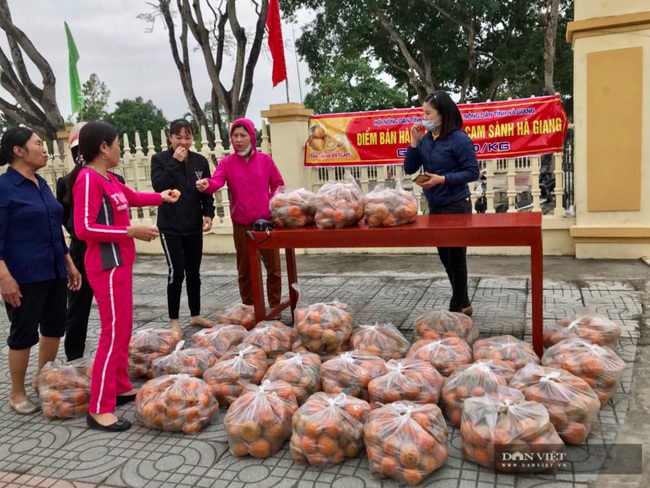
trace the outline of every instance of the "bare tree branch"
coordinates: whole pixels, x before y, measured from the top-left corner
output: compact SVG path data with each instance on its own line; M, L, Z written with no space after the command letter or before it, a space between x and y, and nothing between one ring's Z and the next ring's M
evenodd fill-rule
M409 68L406 72L410 82L417 89L419 98L422 102L427 93L432 92L433 86L427 86L427 79L431 79L420 67L410 52L404 40L399 34L385 14L379 6L376 0L370 0L369 3L373 14L383 27L389 34L391 38L397 45Z
M0 0L0 27L5 33L11 50L12 64L3 51L0 57L0 65L2 69L2 85L18 102L14 105L4 99L2 105L7 110L6 115L13 123L21 122L23 118L36 130L51 139L55 139L57 131L64 128L64 121L57 104L55 90L56 78L47 60L43 57L23 31L13 24L7 0ZM37 87L30 78L23 55L26 55L39 71L43 81L43 89Z

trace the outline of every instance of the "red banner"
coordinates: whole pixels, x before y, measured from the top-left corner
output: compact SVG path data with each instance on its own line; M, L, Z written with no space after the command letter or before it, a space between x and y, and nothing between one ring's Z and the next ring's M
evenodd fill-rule
M422 108L388 110L320 115L310 117L310 134L305 146L304 165L309 166L352 166L398 164L403 161L406 149L410 142L410 126L422 120ZM568 121L558 95L536 98L458 105L463 118L463 128L473 141L478 160L529 156L563 151Z

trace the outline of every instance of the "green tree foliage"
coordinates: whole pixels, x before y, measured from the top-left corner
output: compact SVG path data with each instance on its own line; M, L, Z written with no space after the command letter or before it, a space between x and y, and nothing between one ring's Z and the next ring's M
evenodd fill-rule
M154 143L157 151L161 151L159 136L161 129L167 129L168 121L165 117L161 109L155 106L151 100L145 102L141 96L134 99L125 99L117 102L115 110L108 116L106 121L110 123L116 127L120 136L126 133L129 138L130 146L131 151L135 149L135 132L140 134L143 151L147 151L146 147L147 143L146 137L147 131L151 131L154 138Z
M314 87L305 98L305 105L315 110L316 114L397 108L401 108L410 105L406 90L392 87L385 81L381 79L381 70L373 68L367 59L357 58L353 59L335 58L324 69L306 80Z
M383 72L392 76L399 86L408 86L408 99L415 96L421 100L429 93L438 89L445 89L460 94L461 102L503 99L509 96L522 97L545 94L544 75L544 37L546 26L547 2L523 0L283 0L280 5L285 15L292 16L303 7L316 14L313 22L305 27L297 44L298 52L307 62L312 73L326 73L338 59L367 59L378 62ZM566 96L572 92L572 56L570 47L564 40L567 22L573 17L573 0L560 0L555 57L554 89Z
M110 92L105 83L100 80L97 74L92 73L87 81L82 85L82 90L84 101L84 106L80 111L78 115L78 121L106 121L109 115L107 110Z

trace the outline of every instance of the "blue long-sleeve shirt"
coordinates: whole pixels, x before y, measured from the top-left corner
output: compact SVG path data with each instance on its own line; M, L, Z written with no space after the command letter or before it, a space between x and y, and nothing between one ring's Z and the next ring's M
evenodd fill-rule
M5 174L0 176L0 260L4 260L13 278L20 284L37 282L66 277L65 256L68 252L61 225L63 209L42 177L36 175L39 186L25 177L17 171L10 167Z
M414 174L423 166L425 172L444 176L446 180L444 184L423 190L430 207L446 206L471 196L468 183L478 180L480 173L473 144L469 136L463 131L458 129L449 133L446 137L434 139L429 131L419 139L417 147L408 146L404 160L404 170L406 174Z

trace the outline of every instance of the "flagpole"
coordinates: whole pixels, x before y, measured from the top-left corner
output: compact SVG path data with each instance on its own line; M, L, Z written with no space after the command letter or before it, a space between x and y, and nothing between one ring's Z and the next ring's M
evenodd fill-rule
M286 94L286 98L288 104L290 102L289 89L288 76L285 80Z
M295 39L295 32L293 22L292 25L292 33L293 39L294 55L296 64L298 83L300 99L300 102L303 103L302 89L299 64L298 60L297 51L297 49Z

